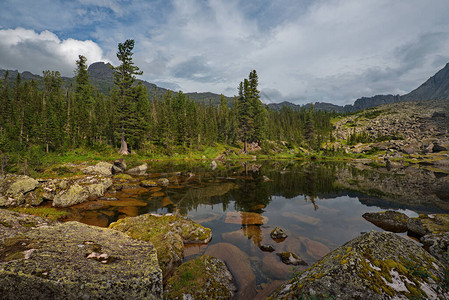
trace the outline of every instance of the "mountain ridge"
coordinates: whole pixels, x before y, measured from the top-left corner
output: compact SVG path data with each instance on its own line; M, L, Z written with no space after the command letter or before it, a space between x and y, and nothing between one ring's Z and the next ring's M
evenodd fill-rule
M363 97L356 99L352 105L347 105L343 106L325 102L321 102L309 103L302 105L295 104L287 101L267 104L267 107L275 110L279 110L284 106L296 109L303 107L307 109L313 104L315 110L334 111L339 113L352 112L375 107L385 104L401 102L411 102L425 100L444 100L449 99L449 62L444 67L417 88L406 94L402 95L377 95L370 97ZM111 64L103 62L94 62L88 68L91 82L99 91L105 94L113 87L113 71L111 68ZM209 101L214 105L218 105L221 99L221 95L209 92L193 92L184 94L194 101L202 102L207 104ZM150 100L158 97L160 100L169 89L162 88L153 83L143 80L137 79L137 81L142 83L148 90ZM41 80L43 76L35 75L28 71L21 72L22 80L35 80L42 84ZM75 82L73 77L61 77L66 87L68 87ZM9 70L11 81L17 76L18 70ZM0 76L4 77L6 70L0 68ZM228 101L232 101L232 97L225 97Z

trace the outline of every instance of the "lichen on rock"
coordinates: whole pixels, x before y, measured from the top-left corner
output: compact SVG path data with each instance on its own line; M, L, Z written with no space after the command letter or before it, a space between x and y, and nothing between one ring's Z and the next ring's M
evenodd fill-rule
M328 298L337 299L368 299L415 298L446 299L449 295L442 283L444 276L444 269L443 265L423 249L411 241L389 232L369 232L358 237L331 252L303 273L296 276L291 280L284 284L271 295L270 299L282 299L313 298L324 299Z
M232 275L222 260L210 256L204 255L200 257L182 264L181 266L176 269L172 277L169 278L166 284L164 295L166 299L184 299L189 295L194 299L233 299L237 290Z
M22 215L0 211L0 215L11 227L4 229L9 232L6 238L0 241L0 298L7 299L162 299L162 274L158 264L155 248L147 242L133 240L124 234L116 231L87 225L76 222L59 223L48 226L19 227L18 224L29 219Z

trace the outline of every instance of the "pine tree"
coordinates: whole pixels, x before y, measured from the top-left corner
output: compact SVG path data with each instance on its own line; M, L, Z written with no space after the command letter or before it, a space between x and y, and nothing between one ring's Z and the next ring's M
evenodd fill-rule
M87 58L79 54L79 58L76 62L75 79L75 96L74 103L68 102L68 118L73 114L73 125L68 125L69 133L70 135L71 127L75 128L77 144L82 141L92 146L95 133L93 128L94 126L94 108L95 106L93 92L93 88L89 81L89 74L87 68ZM68 122L72 122L70 119Z
M132 59L134 44L134 40L127 40L123 43L119 43L118 48L117 57L120 61L121 65L113 68L114 70L114 84L117 89L116 98L116 105L118 120L118 132L120 135L121 141L120 154L129 154L128 148L127 139L132 137L131 132L137 121L134 116L136 105L134 97L133 85L136 79L135 75L141 75L143 74L136 65L135 67Z

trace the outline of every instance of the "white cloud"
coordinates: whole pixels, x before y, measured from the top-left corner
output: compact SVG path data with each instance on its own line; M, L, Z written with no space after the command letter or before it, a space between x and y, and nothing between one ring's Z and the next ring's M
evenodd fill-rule
M107 61L104 57L102 49L94 42L89 40L85 41L80 41L70 38L65 40L61 40L53 33L49 31L43 31L38 33L33 30L29 30L21 28L0 30L0 64L3 68L16 69L23 71L27 70L40 75L44 69L60 71L63 76L72 76L76 61L79 55L83 55L88 58L88 62Z
M8 11L13 11L14 18L4 12L0 12L0 23L3 28L14 28L20 26L50 30L38 33L32 30L18 29L0 29L0 67L4 67L40 72L44 69L56 69L70 75L78 54L84 54L90 62L107 59L118 64L115 55L118 43L131 39L135 40L134 61L144 72L143 79L153 82L163 82L165 86L175 86L187 91L208 91L230 95L236 94L238 83L255 68L260 76L260 88L271 98L266 101L295 100L299 102L326 101L349 103L360 97L383 93L405 93L415 88L449 62L449 3L445 0L363 0L303 0L254 1L238 0L180 0L126 1L112 0L42 1L46 7L34 13L37 4L32 0L6 1Z

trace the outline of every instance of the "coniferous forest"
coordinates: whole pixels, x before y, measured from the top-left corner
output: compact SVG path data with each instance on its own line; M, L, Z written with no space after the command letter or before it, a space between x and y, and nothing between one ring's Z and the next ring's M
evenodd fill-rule
M159 153L165 155L175 153L183 153L203 147L219 144L238 147L246 153L248 143L260 145L264 149L275 143L281 143L290 147L302 147L310 151L319 150L323 143L332 138L331 112L314 111L313 106L309 108L293 109L284 106L281 110L270 110L260 100L258 85L258 75L254 69L237 87L238 94L230 101L222 95L220 105L192 101L181 92L167 92L162 98L154 97L150 100L149 93L145 86L136 80L136 76L142 74L132 60L134 41L128 40L118 45L117 57L120 62L120 66L114 68L114 88L105 95L94 88L89 79L87 58L80 55L76 62L75 81L69 88L64 88L59 71L43 71L43 89L35 80L23 81L19 72L13 82L7 73L0 81L0 107L2 107L0 121L0 153L2 170L13 169L20 165L32 166L39 163L40 158L48 153L56 153L78 148L87 149L97 149L107 147L118 148L123 155L132 152Z

